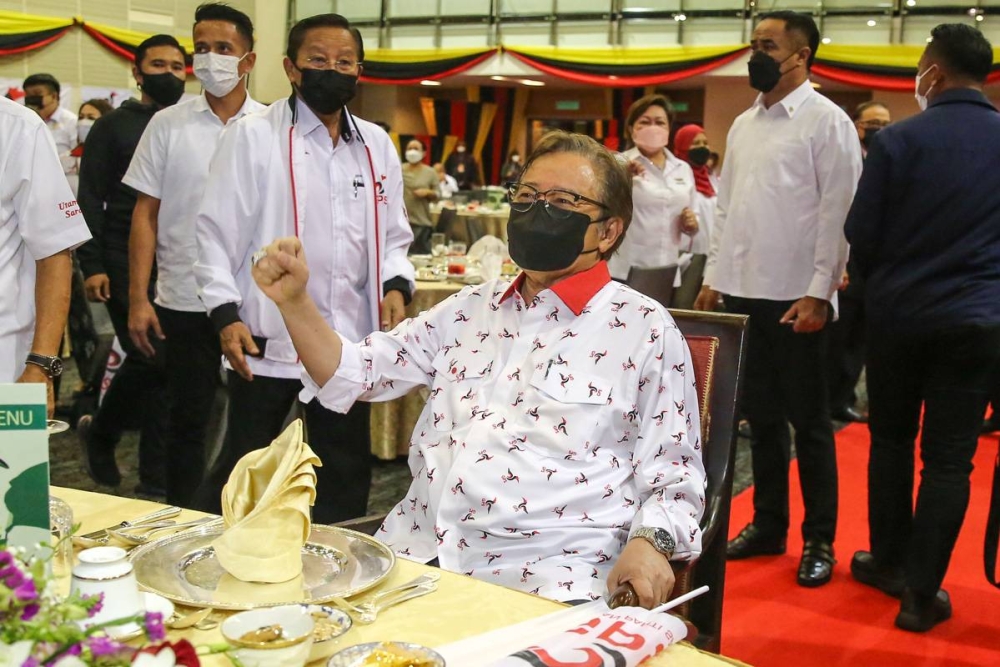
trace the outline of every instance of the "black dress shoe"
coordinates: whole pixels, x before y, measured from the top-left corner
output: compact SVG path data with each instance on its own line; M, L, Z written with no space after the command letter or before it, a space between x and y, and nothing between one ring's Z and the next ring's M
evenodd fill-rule
M843 422L868 423L868 415L851 406L844 406L831 411L831 416L833 420Z
M867 551L857 551L853 556L850 567L853 578L861 583L875 588L893 597L899 598L902 594L905 585L904 576L901 568L879 567L872 554Z
M726 555L728 560L736 560L765 555L780 555L786 552L786 541L784 537L767 536L754 524L750 523L734 538L728 542Z
M836 562L832 545L822 540L806 540L802 557L800 561L797 577L798 585L805 587L817 587L828 583L832 577L833 566Z
M111 448L103 447L93 441L91 435L92 415L85 415L77 422L77 433L79 442L81 446L86 471L93 481L101 485L113 487L119 486L122 479L116 463L113 445Z
M938 624L950 618L952 614L952 608L948 593L942 589L934 596L921 595L910 589L905 589L902 594L900 611L895 620L895 625L901 629L913 632L926 632Z

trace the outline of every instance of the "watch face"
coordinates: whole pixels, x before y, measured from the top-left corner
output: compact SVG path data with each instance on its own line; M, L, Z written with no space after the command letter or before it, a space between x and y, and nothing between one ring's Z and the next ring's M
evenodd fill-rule
M52 377L57 377L61 375L63 371L63 361L57 357L52 359L49 365L49 371Z

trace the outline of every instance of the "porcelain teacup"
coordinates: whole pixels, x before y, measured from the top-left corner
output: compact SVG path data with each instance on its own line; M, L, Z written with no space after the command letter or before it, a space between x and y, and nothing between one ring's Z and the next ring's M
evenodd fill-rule
M81 551L78 557L80 562L73 568L71 582L71 591L90 596L103 594L103 600L99 611L84 622L86 626L135 616L142 612L143 606L132 564L128 561L126 551L118 547L96 547Z

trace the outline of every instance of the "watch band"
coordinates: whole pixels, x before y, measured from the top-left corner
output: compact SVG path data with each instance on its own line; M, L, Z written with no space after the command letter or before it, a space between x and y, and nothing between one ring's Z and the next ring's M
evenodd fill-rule
M56 356L48 356L35 353L28 353L25 363L40 366L50 379L61 376L63 369L63 363L60 357Z
M662 528L646 527L640 527L634 531L632 539L641 538L649 542L658 552L662 554L669 560L673 556L676 546L673 536L666 530Z

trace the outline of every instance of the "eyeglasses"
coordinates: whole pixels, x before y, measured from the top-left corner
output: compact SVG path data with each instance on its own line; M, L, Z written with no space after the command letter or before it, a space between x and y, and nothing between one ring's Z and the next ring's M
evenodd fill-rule
M319 69L323 70L330 69L335 69L342 73L353 73L360 64L361 66L361 61L347 58L340 58L333 61L321 56L311 56L306 59L306 63L313 69Z
M513 210L520 212L527 212L539 199L543 202L549 214L556 218L566 218L575 212L579 212L585 203L609 210L605 204L574 192L562 189L552 189L542 192L529 185L518 182L512 182L507 184L510 205Z

